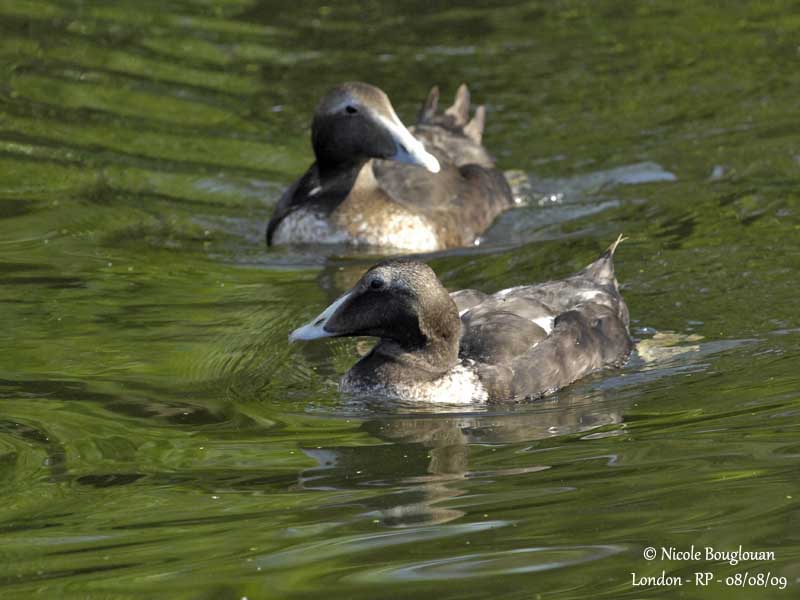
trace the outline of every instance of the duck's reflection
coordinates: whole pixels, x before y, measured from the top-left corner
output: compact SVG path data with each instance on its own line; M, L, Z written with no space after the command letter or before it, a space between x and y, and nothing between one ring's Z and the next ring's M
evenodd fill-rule
M463 516L465 512L447 503L468 492L461 482L467 479L487 479L487 483L502 477L528 474L549 469L549 465L541 462L541 454L530 453L530 464L501 469L481 468L470 464L471 447L478 445L500 445L521 443L589 431L604 426L622 422L621 410L609 407L601 398L562 396L514 412L467 414L402 414L399 408L395 413L364 421L361 429L388 444L305 449L306 454L316 460L319 466L301 472L299 484L301 488L331 490L376 487L392 488L387 494L372 495L358 501L365 506L367 516L385 525L398 527L447 522Z

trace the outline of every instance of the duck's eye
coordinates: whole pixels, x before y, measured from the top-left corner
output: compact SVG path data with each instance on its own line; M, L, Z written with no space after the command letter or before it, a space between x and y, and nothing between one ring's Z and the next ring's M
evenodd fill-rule
M370 288L374 290L378 290L383 288L385 284L384 280L382 278L378 277L374 277L370 282Z
M348 105L347 105L345 109L345 111L349 114L355 114L359 111L354 106Z

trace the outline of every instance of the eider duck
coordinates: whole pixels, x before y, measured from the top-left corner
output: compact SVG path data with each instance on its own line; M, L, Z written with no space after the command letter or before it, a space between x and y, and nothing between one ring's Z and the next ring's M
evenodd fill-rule
M423 105L413 135L400 121L385 92L371 85L356 82L338 85L323 97L314 114L311 139L316 160L302 177L289 187L278 202L267 228L267 245L336 243L412 252L423 252L470 245L487 229L497 215L514 205L512 193L502 173L495 169L491 158L481 144L485 115L484 107L479 107L473 119L469 120L469 91L465 85L460 86L454 105L437 115L438 89L434 87Z
M623 366L634 346L629 331L629 314L614 274L613 257L621 236L596 260L581 271L565 279L515 287L490 294L471 289L448 293L428 265L409 259L388 259L370 268L350 291L345 293L313 320L289 334L290 341L342 336L370 336L380 338L376 346L344 375L341 384L341 391L429 402L457 403L514 400L542 397L602 368Z

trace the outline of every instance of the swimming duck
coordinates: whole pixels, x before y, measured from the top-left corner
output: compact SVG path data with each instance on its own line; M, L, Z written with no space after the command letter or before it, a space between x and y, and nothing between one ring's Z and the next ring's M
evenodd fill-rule
M451 403L534 398L549 394L601 368L622 366L634 346L629 333L629 314L615 278L613 256L621 236L596 260L581 271L565 279L515 287L490 294L471 289L448 293L429 266L411 259L389 259L372 266L352 289L341 296L316 318L289 334L290 342L340 336L370 336L380 338L376 346L344 375L340 388L347 392L382 395L408 400Z
M355 82L336 86L321 99L313 118L311 139L316 160L302 177L289 187L279 201L267 228L266 238L269 245L297 243L342 243L418 252L471 245L498 214L514 205L511 191L502 173L495 169L491 158L481 144L486 109L479 107L473 119L469 120L469 90L463 85L459 88L455 103L442 114L437 114L439 91L433 87L422 108L413 134L400 121L385 92L371 85Z

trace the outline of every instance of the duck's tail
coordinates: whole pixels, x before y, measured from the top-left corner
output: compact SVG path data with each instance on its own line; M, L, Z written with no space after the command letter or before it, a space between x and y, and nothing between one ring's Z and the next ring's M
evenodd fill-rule
M440 94L438 86L432 87L418 114L417 123L421 125L439 125L451 129L458 130L477 144L481 144L485 123L485 107L481 105L477 107L474 117L469 119L470 103L470 93L467 85L462 83L457 90L453 104L439 117L436 113Z
M615 252L618 246L623 242L629 239L623 236L623 234L619 234L617 239L611 244L603 254L602 257L609 258L613 258Z
M590 278L600 283L607 283L615 280L615 275L613 259L616 250L620 243L627 239L621 233L616 240L605 250L601 256L581 271L581 274Z

